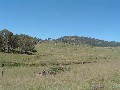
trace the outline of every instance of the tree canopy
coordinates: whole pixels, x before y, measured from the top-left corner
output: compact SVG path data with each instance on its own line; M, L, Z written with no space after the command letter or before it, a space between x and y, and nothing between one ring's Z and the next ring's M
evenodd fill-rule
M9 30L3 29L4 30L0 31L0 51L10 53L11 52L15 52L24 53L31 52L35 51L35 46L38 42L39 39L32 37L28 35L22 34L18 35L18 34L15 35L11 32Z

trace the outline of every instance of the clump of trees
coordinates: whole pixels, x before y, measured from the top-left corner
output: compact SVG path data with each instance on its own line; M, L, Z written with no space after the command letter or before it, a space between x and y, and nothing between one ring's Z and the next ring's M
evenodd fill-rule
M0 33L0 50L1 52L12 53L23 53L21 54L26 53L28 54L37 51L35 50L35 46L39 41L39 39L32 37L28 35L23 34L17 35L19 34L14 35L13 33L8 30L4 29L5 30L1 30Z

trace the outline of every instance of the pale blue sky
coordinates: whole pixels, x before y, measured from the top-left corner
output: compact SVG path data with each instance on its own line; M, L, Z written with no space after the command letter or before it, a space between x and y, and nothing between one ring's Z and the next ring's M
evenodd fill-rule
M8 29L14 33L17 34L26 34L44 39L46 39L50 37L53 38L57 38L63 36L69 35L86 36L101 39L112 41L120 41L120 0L0 0L0 30L4 29L4 28Z

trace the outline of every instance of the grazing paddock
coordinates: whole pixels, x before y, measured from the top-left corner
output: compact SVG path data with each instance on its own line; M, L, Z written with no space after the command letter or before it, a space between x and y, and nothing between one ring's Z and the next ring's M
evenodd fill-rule
M83 45L79 46L70 45L66 46L64 46L60 43L56 44L58 45L53 45L55 44L50 42L48 43L42 43L37 45L36 48L38 52L35 55L17 54L0 53L0 65L1 63L0 69L0 73L3 69L5 71L4 72L3 76L0 76L0 90L120 90L120 48L118 47L114 48L110 48L92 47ZM2 67L2 63L4 63L4 67Z
M22 67L10 68L6 68L4 76L1 79L1 80L0 84L3 89L4 90L120 90L120 64L119 60L115 60L115 61L104 62L100 62L88 64L79 65L70 65L65 67L72 68L68 71L62 72L58 74L54 75L38 75L34 74L34 72L38 73L44 71L42 70L47 70L51 67L39 66L41 67Z

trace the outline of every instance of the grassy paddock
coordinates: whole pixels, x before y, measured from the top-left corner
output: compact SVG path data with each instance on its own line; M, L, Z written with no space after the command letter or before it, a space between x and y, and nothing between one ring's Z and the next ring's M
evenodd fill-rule
M44 70L48 70L51 66L47 67L46 66L34 67L24 67L8 68L5 69L5 72L3 77L1 77L1 81L0 84L3 89L4 90L119 90L120 88L120 64L119 60L115 60L115 61L104 62L100 62L88 64L80 65L70 65L65 67L71 67L70 71L61 72L61 73L54 75L46 75L38 76L34 75Z
M0 90L120 90L120 60L119 62L120 56L120 48L110 48L92 47L84 45L78 46L69 45L67 46L63 44L60 43L56 45L54 45L54 43L49 42L49 44L47 43L42 43L37 45L36 48L39 51L34 55L16 54L0 53L0 63L6 62L6 64L3 68L1 67L0 66L0 71L4 70L4 75L0 77ZM46 71L51 71L57 73L56 75L50 74L42 75L39 73L43 73L44 69ZM96 63L76 64L74 63L85 62L95 62L93 61L97 61ZM68 63L73 63L71 64Z

